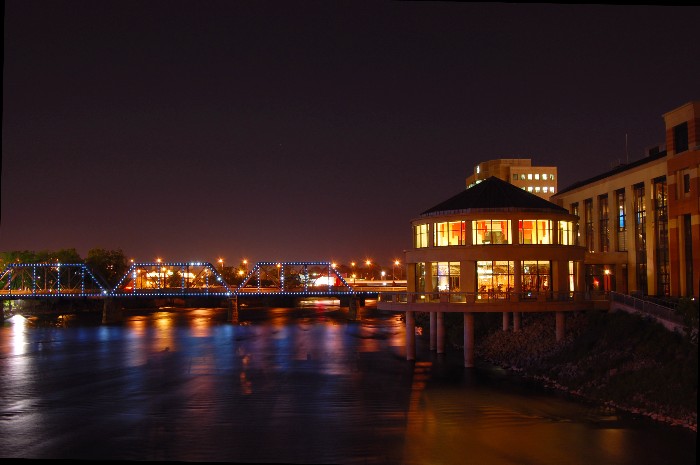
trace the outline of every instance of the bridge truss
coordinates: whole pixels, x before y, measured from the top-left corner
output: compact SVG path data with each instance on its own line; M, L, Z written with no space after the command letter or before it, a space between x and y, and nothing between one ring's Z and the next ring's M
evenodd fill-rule
M58 297L103 297L109 294L109 288L99 280L95 276L85 264L81 263L73 264L51 263L37 263L33 264L11 264L7 266L0 276L0 297L5 298Z
M330 262L258 262L237 288L233 289L210 262L152 262L133 264L112 290L83 263L73 264L52 263L14 264L7 265L0 275L0 300L46 297L195 297L200 296L223 297L234 297L242 295L266 294L320 296L339 295L375 295L376 291L358 291L344 279Z
M115 287L110 294L115 297L122 296L147 296L158 297L199 296L231 296L233 292L227 283L210 262L153 262L151 263L134 263Z
M348 294L354 293L353 289L338 272L330 262L258 262L245 278L236 290L236 294L264 293L271 294L308 295Z

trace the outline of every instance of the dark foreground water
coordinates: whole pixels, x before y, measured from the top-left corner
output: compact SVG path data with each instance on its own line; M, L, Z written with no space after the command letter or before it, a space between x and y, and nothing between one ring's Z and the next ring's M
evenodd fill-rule
M351 323L341 308L320 306L301 309L250 309L242 311L240 325L225 322L225 310L197 308L130 311L122 324L102 325L92 319L65 319L48 324L15 316L0 328L0 458L272 463L405 464L630 464L696 464L696 434L690 430L667 426L576 401L519 380L495 368L463 369L461 352L440 357L427 350L427 341L419 337L416 362L405 361L403 323L394 315L369 314Z

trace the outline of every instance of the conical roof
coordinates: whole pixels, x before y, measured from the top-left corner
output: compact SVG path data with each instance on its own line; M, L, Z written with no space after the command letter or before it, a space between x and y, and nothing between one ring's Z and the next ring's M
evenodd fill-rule
M525 190L496 177L490 177L421 213L421 216L433 216L439 214L465 213L472 212L518 211L527 212L568 213L566 209L559 206Z

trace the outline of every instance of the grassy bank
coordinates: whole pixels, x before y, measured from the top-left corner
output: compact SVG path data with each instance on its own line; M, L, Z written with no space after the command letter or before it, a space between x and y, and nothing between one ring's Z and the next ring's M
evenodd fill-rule
M478 315L475 342L476 361L490 363L516 372L522 376L539 380L547 386L567 391L578 396L633 412L646 415L658 420L697 430L698 345L686 336L669 331L659 324L624 312L584 312L567 315L566 336L562 341L556 343L554 314L524 314L520 332L502 332L500 315ZM461 350L463 342L461 315L456 313L454 321L448 321L447 340L452 348Z

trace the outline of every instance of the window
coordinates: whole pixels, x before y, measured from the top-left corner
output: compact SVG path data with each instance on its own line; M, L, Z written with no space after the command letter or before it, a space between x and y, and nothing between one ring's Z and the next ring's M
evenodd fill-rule
M524 297L534 297L536 292L546 292L551 290L551 266L549 261L539 261L527 260L521 262L521 284Z
M459 292L460 288L460 262L431 262L432 273L433 289L434 290L445 292Z
M689 123L685 122L681 124L674 127L673 130L674 145L675 153L683 152L688 150L688 124Z
M526 180L526 176L523 172L521 175L520 173L520 179L522 180Z
M555 178L554 174L550 174L549 177L550 180L554 180Z
M617 222L617 251L623 252L627 251L626 242L626 223L625 200L625 189L621 189L616 192L616 200L618 213Z
M552 186L550 186L550 192L553 193L555 192L555 188Z
M552 220L519 220L519 236L520 244L552 244Z
M529 191L527 192L531 192L533 191L533 187L532 186L528 186L527 190Z
M473 244L475 245L488 244L512 244L511 225L510 220L494 220L489 219L485 220L476 220L472 222Z
M434 224L434 243L435 247L465 245L466 237L466 221L457 221L455 222L443 222Z
M415 225L415 232L414 236L415 244L414 243L415 248L421 248L428 247L428 224Z
M579 212L579 206L577 202L576 203L572 203L570 207L570 211L573 215L577 216L577 219L573 226L574 226L573 232L575 240L575 245L581 245L579 219L580 221Z
M606 194L599 196L598 200L599 220L599 252L609 252L609 225L608 196Z
M634 199L635 231L636 272L637 280L637 290L643 295L647 295L647 276L646 272L647 268L646 263L647 259L646 248L646 220L645 197L645 188L644 183L640 183L633 186Z
M559 245L573 245L573 223L570 221L560 221L558 222L559 226Z
M513 174L512 176L512 180L515 181L519 180L518 179L518 174Z
M584 213L585 233L586 247L589 252L594 252L594 237L593 214L592 199L584 199Z
M535 192L539 193L540 191L540 186L536 186L535 188Z
M657 295L666 296L670 296L669 256L668 223L667 208L667 185L665 175L653 180L655 229L656 255L657 287Z
M514 261L477 261L477 299L502 298L507 298L509 293L514 289Z
M694 294L693 267L692 248L693 241L692 240L692 233L691 214L685 214L682 218L682 227L685 247L683 251L686 265L685 268L685 286L686 286L684 295L691 298Z
M534 179L537 180L541 179L540 178L540 174L538 173L537 173L534 175Z
M688 194L690 191L690 174L686 172L686 173L683 174L683 190L684 194Z
M527 179L530 180L532 180L532 174L530 173L527 174Z
M426 290L425 284L426 284L425 280L426 274L426 264L423 262L419 262L415 264L415 288L417 292L425 292Z

